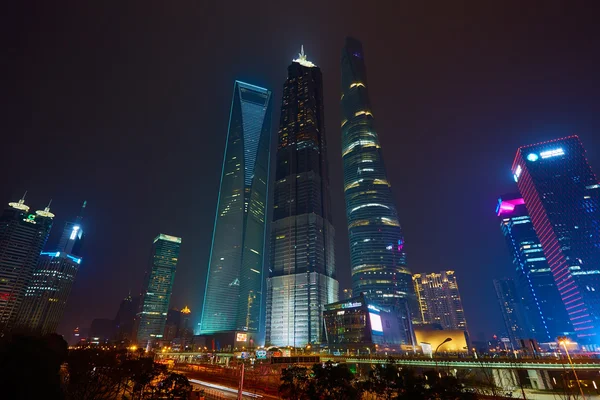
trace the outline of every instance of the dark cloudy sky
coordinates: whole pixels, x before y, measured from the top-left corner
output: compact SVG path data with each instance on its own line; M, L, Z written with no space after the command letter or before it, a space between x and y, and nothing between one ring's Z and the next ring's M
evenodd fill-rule
M341 48L346 34L363 40L374 114L406 239L410 267L414 273L452 269L456 270L471 334L498 332L501 327L491 279L511 273L509 257L493 211L498 195L515 189L509 171L517 146L577 133L581 137L594 170L600 171L600 100L599 55L600 31L593 2L519 1L293 1L181 1L13 2L3 5L0 29L3 52L0 120L2 125L0 202L8 203L29 189L27 204L40 209L52 197L56 235L66 220L75 217L81 200L88 200L87 237L84 261L71 296L61 331L88 326L93 318L113 316L127 291L139 292L153 237L160 232L184 237L172 302L174 306L188 305L199 316L209 252L233 82L237 78L274 90L273 134L277 131L281 91L287 67L303 43L310 59L322 68L325 81L326 115L337 244L337 269L342 288L351 283L342 186L339 102Z

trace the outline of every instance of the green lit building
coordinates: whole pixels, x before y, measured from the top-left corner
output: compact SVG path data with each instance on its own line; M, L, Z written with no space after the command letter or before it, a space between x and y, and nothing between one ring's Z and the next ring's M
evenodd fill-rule
M179 254L181 242L181 238L160 233L154 240L152 250L151 259L146 273L137 320L137 343L142 346L152 346L154 342L163 338L166 321Z
M39 210L31 214L23 198L17 202L11 202L0 217L0 335L14 327L20 307L24 299L27 288L32 278L42 250L46 242L52 226L54 215L47 206L43 211Z
M263 272L269 168L271 109L271 92L266 89L236 80L234 87L214 228L200 327L200 334L230 331L257 332L260 325L260 310L262 299Z

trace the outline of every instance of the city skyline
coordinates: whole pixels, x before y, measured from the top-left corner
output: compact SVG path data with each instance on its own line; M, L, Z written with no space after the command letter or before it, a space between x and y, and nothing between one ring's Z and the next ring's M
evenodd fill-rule
M2 162L3 170L10 171L0 190L3 201L15 200L26 189L31 189L31 204L44 204L53 196L57 215L66 215L78 205L68 199L87 198L93 203L84 259L65 322L71 332L75 325L85 326L93 316L113 316L115 307L131 287L137 289L142 279L149 234L160 231L176 232L195 246L183 247L174 298L177 305L198 304L192 297L203 295L198 283L206 272L214 212L230 96L228 89L235 78L274 88L274 101L281 99L282 70L302 42L326 75L325 90L334 218L341 287L349 287L349 253L345 235L341 159L333 150L339 148L339 49L348 33L360 38L368 51L370 95L375 110L389 181L407 194L394 192L413 271L430 270L432 266L455 268L461 276L470 277L460 286L471 333L496 331L498 323L477 309L496 306L489 281L500 272L506 275L512 266L491 208L499 194L514 190L509 163L517 146L579 133L595 170L599 167L596 107L598 100L591 88L595 81L596 56L591 45L599 33L584 12L571 9L579 17L576 25L550 7L534 12L529 5L517 17L500 4L494 13L482 8L455 9L444 5L439 18L412 4L399 14L416 24L395 24L389 19L398 12L366 10L364 15L341 15L331 11L348 7L326 4L313 20L291 19L279 12L259 7L265 23L253 28L235 16L219 28L211 21L198 27L198 12L174 5L171 16L151 10L124 10L120 17L133 23L138 18L165 24L159 35L149 28L157 24L139 24L140 34L128 31L108 14L89 15L76 7L63 14L49 8L40 31L26 20L31 45L23 55L10 60L10 65L19 66L15 82L23 81L27 96L15 95L6 109L8 130L19 133L8 138L7 146L24 151L10 152ZM201 39L225 33L219 47ZM123 207L135 207L136 212L116 221ZM156 182L169 182L169 190L156 193ZM480 35L463 28L474 24ZM234 33L244 29L243 43ZM203 186L192 185L202 174ZM101 46L116 39L119 46ZM504 17L501 25L491 15Z

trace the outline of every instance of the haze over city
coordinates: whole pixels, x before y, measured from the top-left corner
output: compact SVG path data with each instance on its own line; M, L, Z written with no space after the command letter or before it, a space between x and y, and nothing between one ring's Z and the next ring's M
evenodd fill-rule
M514 273L495 212L498 195L516 191L511 169L517 147L577 133L585 148L592 168L598 172L600 162L598 53L596 49L600 33L592 12L565 3L523 4L441 3L433 6L405 3L372 7L362 2L307 2L292 11L278 2L257 4L146 3L120 5L117 12L110 4L72 4L69 8L40 1L26 16L12 19L1 29L10 55L5 76L12 76L3 100L4 152L0 165L5 174L0 190L2 202L16 201L28 190L27 203L39 210L51 199L58 226L75 218L82 202L87 199L85 261L77 276L59 332L65 334L97 317L113 318L122 297L141 290L152 239L161 232L183 238L171 305L190 307L199 321L211 245L233 82L238 79L272 90L272 152L274 156L285 70L303 46L309 59L322 69L333 219L336 230L336 266L340 288L350 288L350 261L343 189L339 100L341 91L339 65L344 38L349 35L362 40L369 79L369 91L387 171L406 242L408 266L412 273L455 270L471 335L498 333L503 328L491 279ZM21 15L23 4L11 4L8 15ZM49 241L56 240L61 232L57 227Z

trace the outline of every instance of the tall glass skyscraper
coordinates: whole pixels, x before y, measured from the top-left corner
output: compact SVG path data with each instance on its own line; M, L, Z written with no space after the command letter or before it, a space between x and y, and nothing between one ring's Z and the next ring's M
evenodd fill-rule
M585 156L585 151L577 135L564 138L522 147L518 149L512 168L512 172L528 211L534 228L538 236L564 305L579 342L599 345L600 340L600 186Z
M516 292L523 297L522 302L523 314L518 331L514 329L515 324L511 323L513 335L526 335L514 337L518 339L536 338L540 342L554 341L557 336L567 335L573 331L564 305L562 301L542 247L532 223L523 199L519 194L508 194L499 198L496 212L500 220L500 226L510 252L514 269L518 277Z
M58 247L52 251L46 251L41 253L39 261L34 271L32 279L26 290L25 296L19 312L17 324L31 331L45 334L55 332L63 316L70 293L80 266L82 262L81 246L84 238L84 230L82 224L82 214L86 205L85 201L81 211L75 222L67 222L60 238Z
M271 107L271 91L243 82L235 81L219 193L200 329L203 334L237 330L257 332L260 325L260 310L262 302L262 294L267 202L269 174Z
M496 295L505 327L506 333L514 348L519 348L518 339L526 339L530 338L530 331L528 327L529 324L525 315L524 304L514 281L508 277L503 279L495 279L493 282Z
M278 139L273 220L271 231L271 250L270 273L267 283L267 308L266 343L279 346L301 346L322 341L323 315L324 305L338 301L338 283L335 278L334 229L332 224L325 134L322 75L320 69L307 59L303 49L298 57L288 68L288 77L284 85Z
M353 287L354 296L364 292L372 300L384 306L398 307L402 303L407 303L414 314L418 314L412 280L412 275L406 265L406 255L404 247L404 239L395 204L387 177L380 144L374 125L374 117L368 94L368 85L362 45L357 39L347 38L342 53L342 93L341 97L342 129L342 146L344 170L344 185L350 245Z
M181 243L181 238L160 233L154 240L152 248L151 259L145 275L145 281L141 295L140 308L138 315L137 340L140 346L152 346L155 340L160 340L163 336L175 275Z
M34 213L29 213L29 208L22 199L17 202L9 202L9 208L5 209L0 218L0 333L10 330L16 322L17 314L25 296L26 290L31 280L42 250L48 238L53 221L54 215L47 206L43 211L39 210Z

